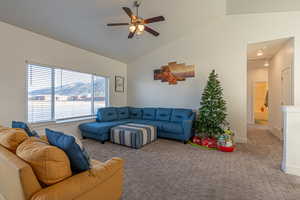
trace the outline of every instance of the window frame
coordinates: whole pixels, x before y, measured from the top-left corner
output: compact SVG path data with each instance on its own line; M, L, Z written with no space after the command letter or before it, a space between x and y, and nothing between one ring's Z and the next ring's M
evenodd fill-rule
M110 105L109 82L110 78L106 76L95 74L97 73L88 73L74 70L60 67L42 64L41 64L34 62L30 62L26 61L26 85L25 83L26 89L25 88L26 96L26 121L31 124L35 124L48 123L55 122L60 123L64 121L74 121L78 120L91 118L95 118L97 114L97 112L95 112L95 87L94 85L95 77L100 77L105 79L105 97L104 99L105 103L105 107L108 107ZM70 117L58 119L55 118L55 109L56 111L55 102L55 71L56 69L60 70L64 70L74 72L91 75L92 87L91 109L91 114L89 115L85 115L73 117ZM49 120L35 121L31 122L30 123L28 113L29 115L29 75L28 77L29 71L29 67L32 66L43 67L51 69L51 119Z

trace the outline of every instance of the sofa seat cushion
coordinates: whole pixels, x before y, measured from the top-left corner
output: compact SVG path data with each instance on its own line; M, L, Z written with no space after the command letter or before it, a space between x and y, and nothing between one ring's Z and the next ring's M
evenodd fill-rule
M79 129L84 132L96 134L104 134L109 132L112 127L123 124L132 122L134 120L118 120L120 121L106 122L94 122L84 123L79 126Z
M118 118L119 120L128 119L129 117L129 108L127 107L118 107L120 108L116 108L118 114Z
M27 162L31 166L39 181L47 185L51 185L61 181L71 176L72 174L71 168L70 166L70 162L65 152L58 148L49 144L43 140L37 138L31 137L22 143L17 149L16 154L22 159Z
M156 109L154 108L144 108L143 111L143 119L146 120L155 120L156 116Z
M74 174L82 172L90 169L90 159L87 153L80 143L77 142L75 137L70 135L66 135L66 134L48 129L46 129L46 133L49 143L61 149L67 154L71 164L71 169Z
M111 121L118 120L118 114L116 108L110 107L108 108L102 108L98 109L97 117L97 121L100 122L107 122Z
M187 120L191 117L193 113L191 109L173 109L171 117L171 121L174 122L182 122L183 120Z
M164 122L162 125L162 131L166 132L179 134L183 134L183 129L181 124L179 123L168 122Z
M162 128L162 124L165 122L150 120L132 120L132 123L140 124L151 125L157 127L158 131L159 130Z
M158 108L156 114L156 120L161 121L170 121L172 110L173 109L163 108Z
M1 145L6 148L10 151L14 153L15 153L18 146L27 139L29 138L25 130L16 128L0 128L2 129L0 132L0 145Z

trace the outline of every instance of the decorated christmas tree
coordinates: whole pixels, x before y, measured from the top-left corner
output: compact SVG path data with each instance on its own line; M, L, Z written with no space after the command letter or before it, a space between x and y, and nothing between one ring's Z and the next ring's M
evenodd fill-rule
M220 83L218 79L218 73L217 75L214 69L210 74L206 87L202 96L202 99L200 104L201 106L199 110L199 117L197 121L197 128L198 132L202 138L204 137L217 138L224 133L224 128L227 124L226 119L227 114L226 113L226 102L223 97L223 90Z

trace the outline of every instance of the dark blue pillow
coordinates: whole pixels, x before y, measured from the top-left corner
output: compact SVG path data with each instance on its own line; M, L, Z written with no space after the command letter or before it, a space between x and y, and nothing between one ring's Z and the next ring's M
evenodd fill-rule
M32 131L26 123L22 122L12 121L12 128L17 128L24 129L28 136L31 137L39 137L39 136L36 131Z
M80 147L80 145L76 143L76 140L74 136L67 135L63 133L54 131L49 129L46 129L46 133L48 140L50 144L57 147L61 149L68 155L71 165L71 169L74 174L82 172L90 169L90 161L89 157L83 147Z

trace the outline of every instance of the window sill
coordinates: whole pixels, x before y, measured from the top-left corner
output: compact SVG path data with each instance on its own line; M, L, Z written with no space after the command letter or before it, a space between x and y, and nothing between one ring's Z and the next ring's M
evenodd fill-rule
M77 118L69 119L59 120L54 123L58 124L67 123L76 122L90 120L96 119L96 116L93 116L89 117L85 117Z
M54 121L45 122L35 123L34 123L29 124L34 128L49 126L59 124L65 124L70 123L83 121L94 120L96 119L96 116L92 116L88 117L83 117L70 119L66 119Z

